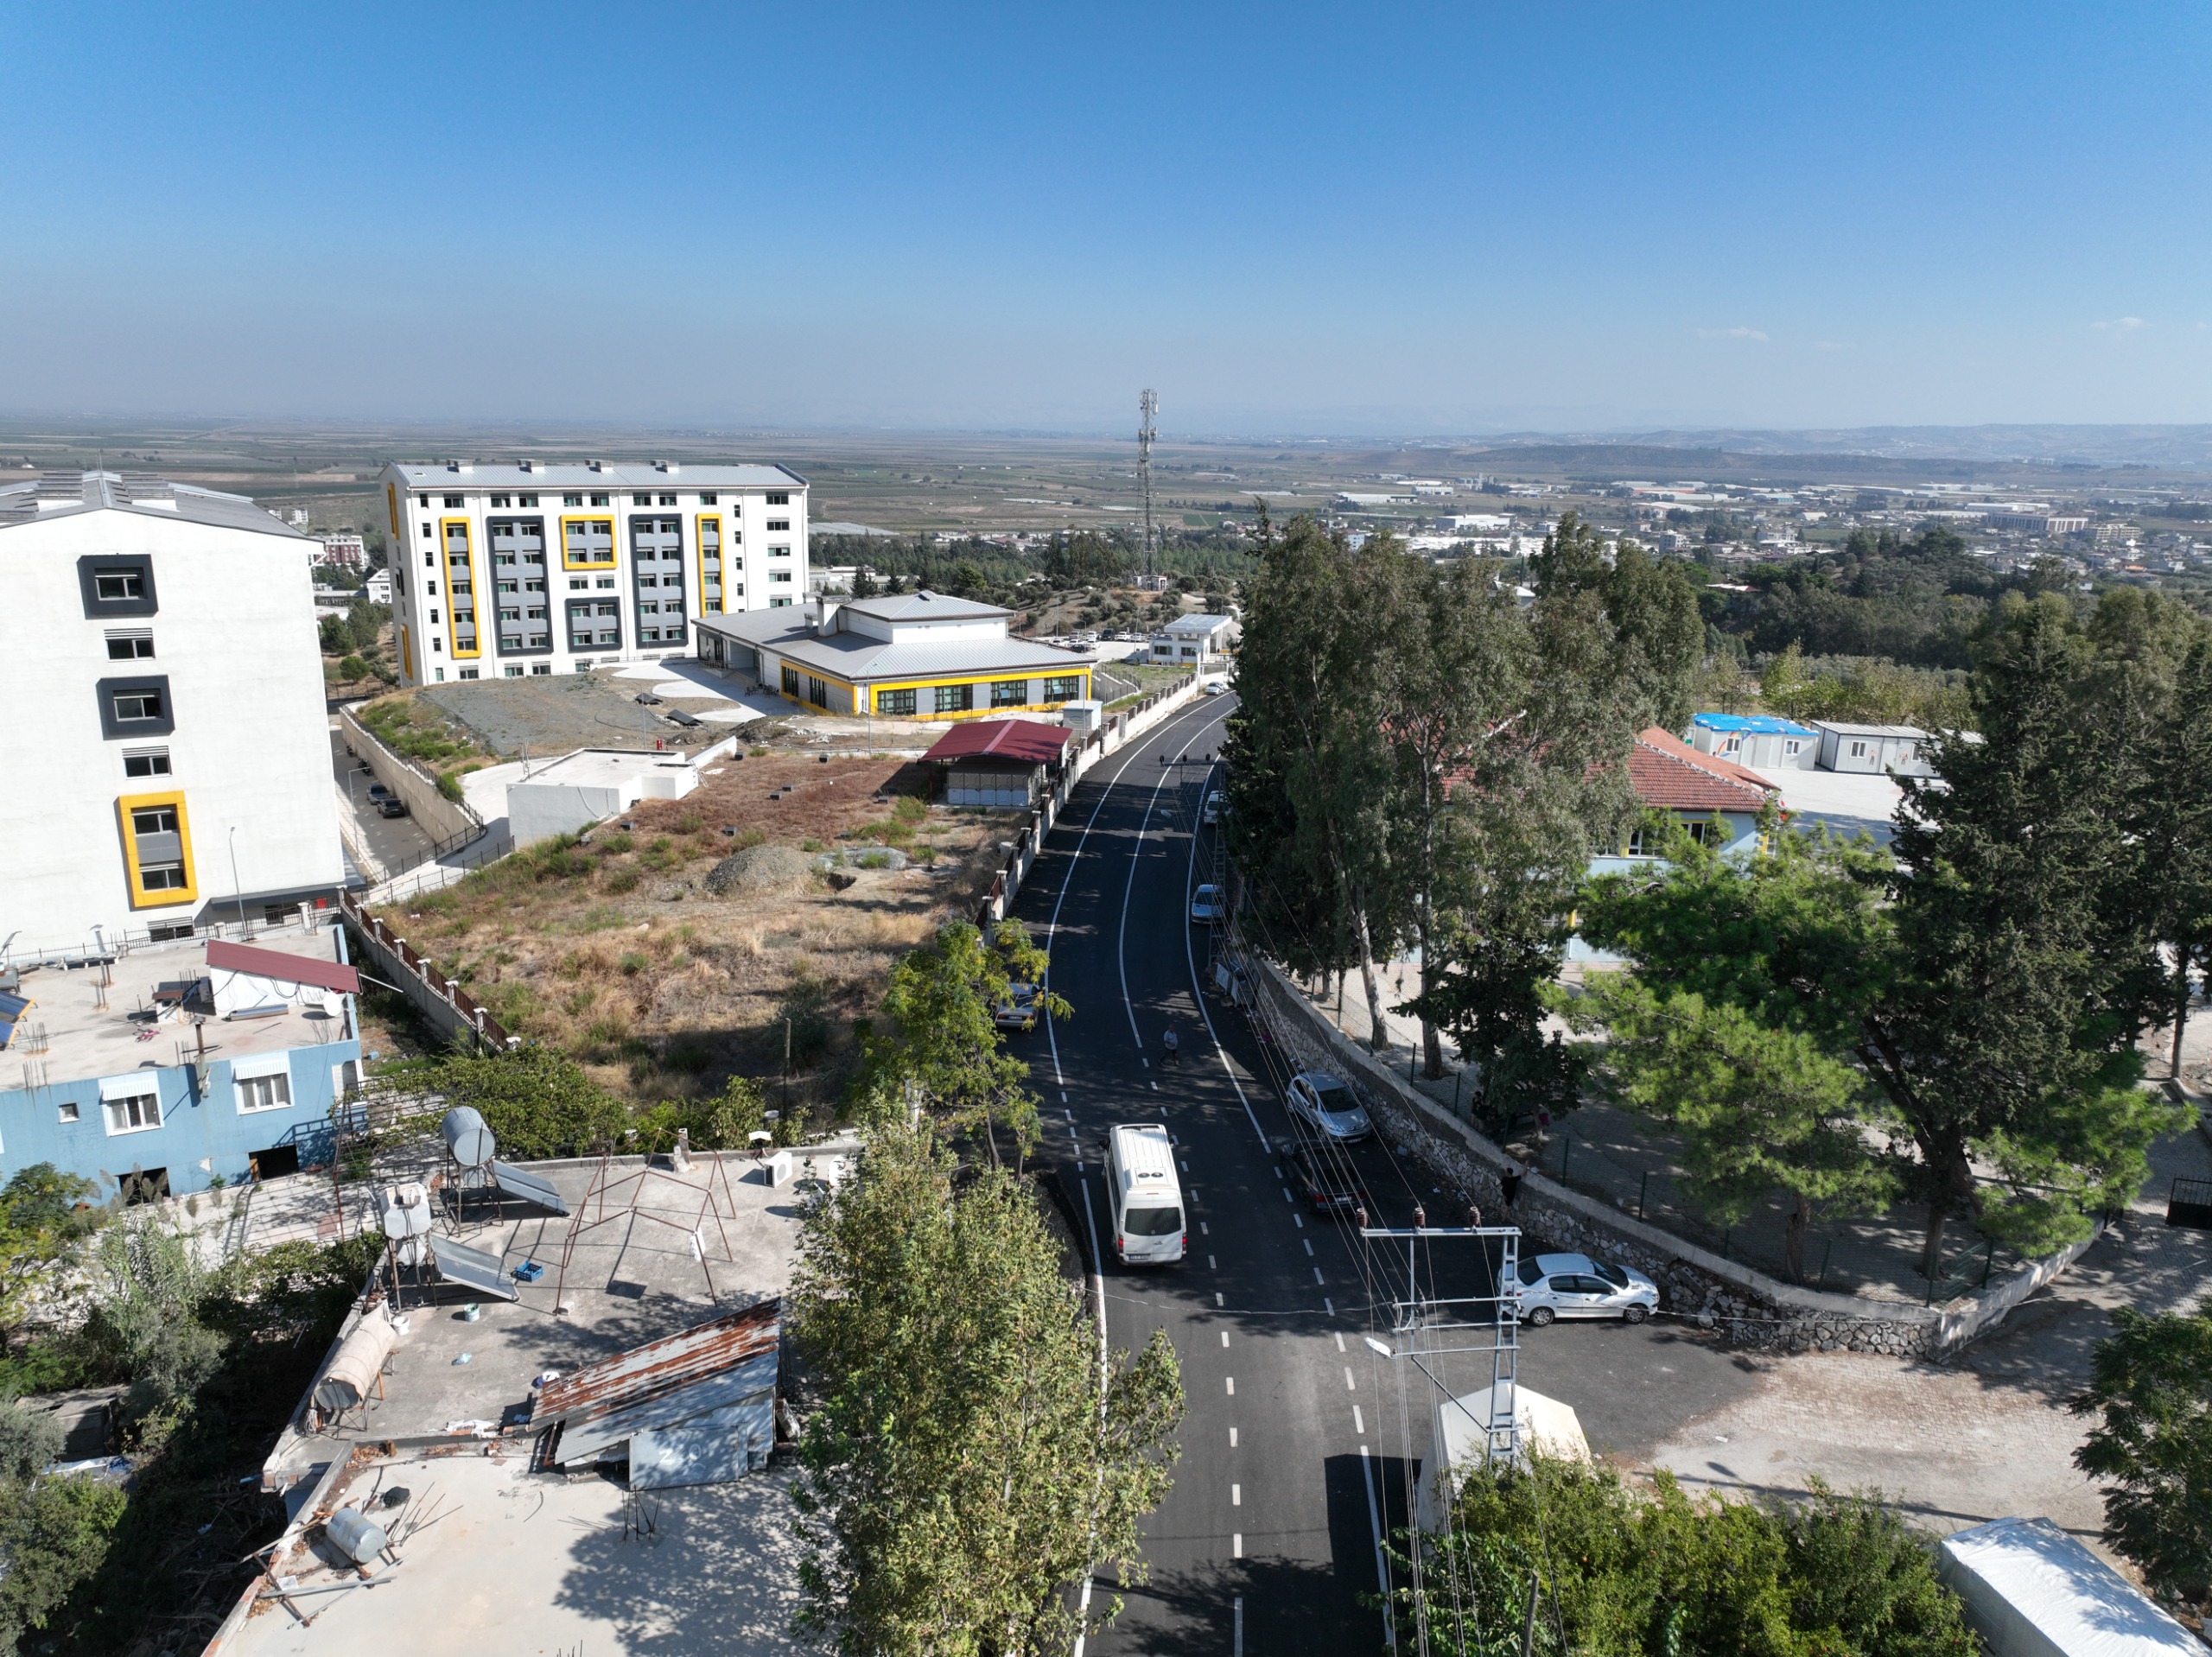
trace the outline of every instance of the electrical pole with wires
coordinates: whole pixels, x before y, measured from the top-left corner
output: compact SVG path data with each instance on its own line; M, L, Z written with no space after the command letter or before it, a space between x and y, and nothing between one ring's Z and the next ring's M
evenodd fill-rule
M1138 473L1142 499L1143 522L1143 573L1148 591L1156 577L1155 536L1152 476L1152 447L1156 436L1157 396L1154 390L1147 388L1141 392L1141 423L1138 434Z

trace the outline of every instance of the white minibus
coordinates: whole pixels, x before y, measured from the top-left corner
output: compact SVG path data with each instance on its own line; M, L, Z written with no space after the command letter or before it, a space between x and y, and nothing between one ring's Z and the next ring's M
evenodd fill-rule
M1187 1232L1172 1140L1164 1124L1124 1124L1112 1128L1107 1146L1107 1174L1116 1249L1124 1264L1165 1264L1180 1261L1185 1255Z

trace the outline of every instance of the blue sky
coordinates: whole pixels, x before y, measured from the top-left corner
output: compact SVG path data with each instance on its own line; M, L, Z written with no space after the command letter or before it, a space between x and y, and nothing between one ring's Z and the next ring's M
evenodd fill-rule
M139 5L47 3L15 8L0 100L0 409L44 411L1120 430L1142 384L1158 387L1167 435L2061 421L2212 421L2211 12L2201 5Z

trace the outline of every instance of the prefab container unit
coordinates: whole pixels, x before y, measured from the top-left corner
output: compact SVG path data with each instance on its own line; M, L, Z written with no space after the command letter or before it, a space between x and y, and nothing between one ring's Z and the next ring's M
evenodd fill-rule
M1996 1657L2203 1657L2205 1648L2189 1631L2049 1519L2013 1517L1970 1527L1944 1539L1939 1549L1939 1574L1964 1603L1967 1621Z
M1777 716L1702 713L1694 715L1685 740L1696 752L1715 755L1757 769L1815 769L1821 749L1821 734L1816 729Z
M1932 777L1935 773L1923 750L1928 733L1915 727L1815 721L1821 734L1819 768L1843 773L1889 774L1908 777Z
M1180 1261L1185 1256L1187 1228L1172 1139L1163 1124L1116 1125L1109 1134L1107 1165L1116 1252L1126 1264L1162 1264Z

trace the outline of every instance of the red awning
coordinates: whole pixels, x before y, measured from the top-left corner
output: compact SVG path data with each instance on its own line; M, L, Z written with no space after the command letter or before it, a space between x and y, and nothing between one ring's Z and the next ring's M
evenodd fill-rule
M311 986L348 994L359 994L359 976L354 968L331 961L213 939L206 944L208 967L245 973L278 982Z
M955 726L924 757L931 760L948 760L988 756L1039 765L1057 761L1075 733L1066 727L1023 719L969 721Z

